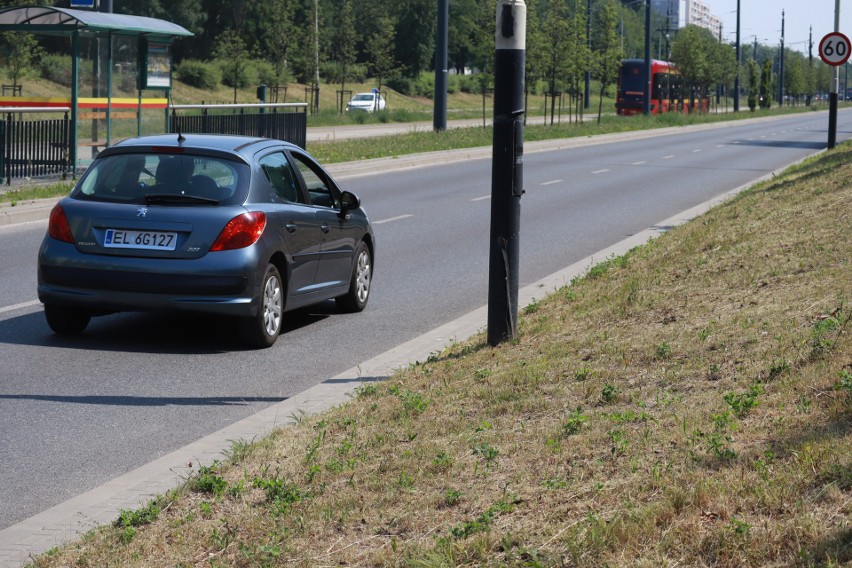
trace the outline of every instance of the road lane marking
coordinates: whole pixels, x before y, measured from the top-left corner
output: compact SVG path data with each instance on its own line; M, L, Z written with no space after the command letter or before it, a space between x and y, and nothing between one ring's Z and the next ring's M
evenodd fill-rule
M1 314L17 310L34 306L39 305L41 302L38 300L33 300L35 301L26 302L5 307L0 308L0 314Z
M594 175L608 172L611 170L607 169L602 169L600 170L590 172Z
M666 159L671 159L675 157L675 155L669 155L665 156L661 159L668 160Z
M545 182L543 182L539 185L543 186L546 186L555 184L560 183L564 180L560 179L554 179L556 180L552 180Z
M474 198L469 201L474 202L490 199L491 197L491 195L485 195L487 196L483 196L476 198Z
M640 161L630 164L634 166L643 165L647 163L647 161Z
M414 216L411 214L404 214L406 215L401 215L394 217L377 221L372 221L372 224L376 225L379 224L387 223L404 219Z
M695 149L691 152L695 153L702 152L702 149Z

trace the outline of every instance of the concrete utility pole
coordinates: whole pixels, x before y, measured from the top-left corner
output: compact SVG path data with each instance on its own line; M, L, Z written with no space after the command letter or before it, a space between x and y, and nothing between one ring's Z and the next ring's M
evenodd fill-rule
M435 86L433 116L433 130L442 131L446 130L447 123L448 46L448 32L449 0L438 0L435 63Z
M496 30L493 137L492 182L487 333L489 346L517 337L520 202L523 191L524 84L525 72L526 8L524 0L500 0L497 5Z

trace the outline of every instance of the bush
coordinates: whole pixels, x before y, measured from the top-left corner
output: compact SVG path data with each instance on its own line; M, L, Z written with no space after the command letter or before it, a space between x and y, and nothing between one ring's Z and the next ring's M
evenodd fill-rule
M40 73L43 78L67 87L72 87L72 72L71 55L48 54L42 57L40 63Z
M234 67L234 62L227 60L216 60L222 75L222 83L229 87L236 88L244 88L257 83L257 71L254 65L249 62L244 61Z
M285 83L287 81L279 81L276 75L275 66L269 62L261 60L255 60L251 62L258 84L264 84L271 86L280 82Z
M212 63L195 60L183 60L176 68L176 74L178 79L187 84L197 88L211 90L217 88L222 82L222 73L220 68Z
M411 96L413 93L413 81L408 78L400 76L393 77L390 77L386 79L385 83L387 87L400 93L407 96Z

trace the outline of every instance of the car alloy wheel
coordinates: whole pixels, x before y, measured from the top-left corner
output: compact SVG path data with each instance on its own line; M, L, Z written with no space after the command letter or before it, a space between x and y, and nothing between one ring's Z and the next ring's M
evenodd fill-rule
M339 309L344 312L361 312L366 306L369 298L372 276L372 261L370 251L365 242L360 242L356 250L355 261L349 287L348 293L335 299Z
M248 343L257 347L268 347L274 344L277 339L281 329L284 304L284 288L279 271L273 264L269 264L264 275L259 301L258 315L243 319L241 331L243 336Z

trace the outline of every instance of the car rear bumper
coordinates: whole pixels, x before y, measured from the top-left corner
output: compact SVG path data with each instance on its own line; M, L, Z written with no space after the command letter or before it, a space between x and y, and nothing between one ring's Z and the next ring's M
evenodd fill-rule
M91 309L95 311L163 311L178 310L241 316L252 316L257 312L255 284L251 276L257 271L258 256L247 249L210 254L200 259L149 262L151 259L130 258L96 255L87 255L56 249L77 248L72 245L47 238L40 255L38 270L38 297L42 302ZM50 258L61 258L62 262L51 263Z

